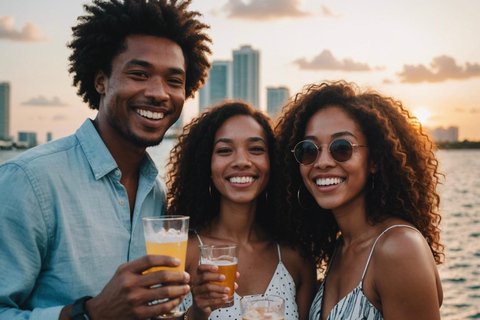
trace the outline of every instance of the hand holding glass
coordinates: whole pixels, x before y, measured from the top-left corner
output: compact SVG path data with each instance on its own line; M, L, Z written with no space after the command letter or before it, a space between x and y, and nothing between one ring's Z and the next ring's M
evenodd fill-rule
M180 260L180 266L174 268L168 267L157 267L149 269L144 273L166 270L185 272L185 265L188 237L189 217L181 216L164 216L162 217L149 217L143 219L144 227L144 233L147 253L153 255L162 255L174 257ZM176 308L169 313L158 316L159 319L167 319L183 315L186 311L181 311ZM163 302L163 300L159 300L152 302L154 304Z
M222 286L228 287L230 290L228 294L228 301L221 307L228 307L234 305L234 286L238 263L238 259L239 245L199 245L200 260L200 264L206 264L219 266L217 273L223 274L226 279L222 282L211 282L211 283Z

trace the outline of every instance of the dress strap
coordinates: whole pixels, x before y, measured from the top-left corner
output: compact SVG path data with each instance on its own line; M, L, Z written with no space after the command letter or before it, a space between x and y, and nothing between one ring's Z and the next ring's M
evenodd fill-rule
M279 260L279 262L282 262L281 255L280 245L277 243L277 248Z
M414 230L420 233L421 232L417 229L411 226L407 225L393 225L384 230L376 239L373 245L366 264L361 280L362 283L363 281L370 262L374 249L378 240L388 231L393 228L398 227L406 227Z
M199 241L200 245L203 245L203 243L199 235L196 230L193 229L193 231L196 235Z

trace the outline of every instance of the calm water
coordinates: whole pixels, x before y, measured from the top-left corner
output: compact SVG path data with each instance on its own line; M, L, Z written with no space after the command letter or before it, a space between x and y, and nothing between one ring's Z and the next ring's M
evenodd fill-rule
M441 196L441 211L443 218L441 226L442 230L442 242L445 246L445 264L439 267L444 289L444 300L442 308L442 319L447 320L474 319L480 319L480 150L447 150L438 152L438 158L440 162L440 170L447 176L439 188ZM152 148L149 151L163 175L169 150L175 143L171 140L165 140L160 146ZM22 152L22 151L0 151L0 164Z

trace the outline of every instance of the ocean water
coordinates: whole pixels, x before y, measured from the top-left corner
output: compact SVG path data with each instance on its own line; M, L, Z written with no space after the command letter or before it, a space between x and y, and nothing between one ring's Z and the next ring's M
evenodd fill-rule
M440 171L446 175L438 189L441 197L442 230L441 241L445 247L445 263L439 267L444 293L444 300L441 308L442 320L480 319L480 150L442 150L437 152L440 165ZM163 175L165 167L169 152L174 144L174 140L165 140L160 146L149 148L149 152ZM0 150L0 164L22 152L22 151L8 151Z
M437 152L441 170L445 175L444 183L439 189L441 198L442 230L441 241L445 247L445 264L439 267L444 293L444 300L442 308L442 319L448 320L467 319L480 319L480 150L446 150Z

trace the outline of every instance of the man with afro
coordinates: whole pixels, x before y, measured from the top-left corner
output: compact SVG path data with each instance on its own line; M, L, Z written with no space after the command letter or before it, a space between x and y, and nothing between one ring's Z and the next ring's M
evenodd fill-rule
M84 6L86 13L73 28L73 39L67 46L72 49L69 70L79 94L90 108L99 110L94 120L87 119L76 133L30 150L0 166L0 319L148 319L173 309L189 291L189 275L183 272L167 271L143 273L151 267L180 265L173 257L146 255L142 218L148 216L160 216L165 213L166 199L165 187L153 162L146 151L147 147L159 144L168 128L179 118L186 98L192 97L204 82L210 65L208 59L210 38L203 32L209 27L198 20L199 12L187 10L191 0L95 0ZM165 301L153 305L154 300Z

